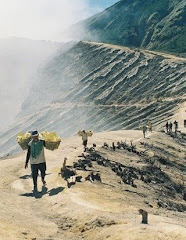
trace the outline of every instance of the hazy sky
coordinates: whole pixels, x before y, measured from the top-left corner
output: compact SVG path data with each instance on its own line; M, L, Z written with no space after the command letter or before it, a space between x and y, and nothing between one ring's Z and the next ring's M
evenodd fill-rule
M55 47L48 42L31 41L19 38L27 38L35 40L44 40L61 41L66 40L63 36L64 29L68 28L70 25L88 17L110 6L119 0L0 0L0 116L0 133L6 127L13 122L16 115L19 111L24 98L28 92L29 86L33 83L38 66L44 62L45 58L55 51ZM6 39L13 36L17 38Z
M62 33L65 28L74 23L78 21L86 18L100 11L118 1L119 0L0 0L0 38L6 38L11 36L22 37L41 40L41 39L48 40L62 41L63 39Z

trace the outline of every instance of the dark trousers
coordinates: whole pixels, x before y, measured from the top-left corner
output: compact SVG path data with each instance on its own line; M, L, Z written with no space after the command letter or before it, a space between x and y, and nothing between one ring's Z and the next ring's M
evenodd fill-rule
M43 181L44 179L46 174L45 170L46 172L46 162L38 164L31 164L31 168L33 181L34 187L37 187L37 179L38 175L38 171L39 169L41 173L41 177Z
M87 142L89 141L85 140L83 142L84 147L87 147Z

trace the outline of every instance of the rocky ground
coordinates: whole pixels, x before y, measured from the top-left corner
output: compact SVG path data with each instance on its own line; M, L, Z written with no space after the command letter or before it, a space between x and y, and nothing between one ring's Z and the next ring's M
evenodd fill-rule
M186 181L185 168L186 156L186 135L182 133L168 135L162 132L156 132L148 133L147 138L143 138L142 131L119 131L96 133L89 140L89 149L95 142L96 148L84 154L80 137L63 139L60 148L53 152L46 150L47 167L46 186L42 187L39 177L39 192L35 194L32 191L32 180L30 174L30 169L24 169L25 153L12 157L7 157L0 162L0 189L1 193L0 204L0 240L13 239L52 240L59 239L72 240L85 239L90 240L94 239L133 240L151 239L182 240L186 238L186 203L184 199L184 188ZM61 174L61 169L64 157L68 158L67 163L69 171L76 171L76 176L83 176L74 184L68 184ZM142 224L139 208L148 212L148 224Z

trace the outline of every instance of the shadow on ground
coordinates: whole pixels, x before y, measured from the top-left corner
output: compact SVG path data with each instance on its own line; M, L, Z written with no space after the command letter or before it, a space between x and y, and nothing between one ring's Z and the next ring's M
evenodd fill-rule
M48 188L44 186L43 185L42 190L41 192L37 191L39 192L35 192L20 194L20 196L27 197L35 197L37 199L41 198L45 195L48 194L50 196L54 196L58 194L64 190L66 188L62 187L54 188L48 191Z
M31 175L24 175L18 178L22 179L28 179L32 177Z
M18 177L21 179L27 179L32 178L32 177L31 173L30 175L25 175ZM48 173L45 175L50 175L52 173ZM40 176L40 175L41 174L37 175Z

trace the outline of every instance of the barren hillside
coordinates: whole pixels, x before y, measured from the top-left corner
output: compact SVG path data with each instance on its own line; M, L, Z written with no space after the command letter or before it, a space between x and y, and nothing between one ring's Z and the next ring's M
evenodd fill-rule
M183 199L183 188L185 183L186 139L185 135L178 135L174 138L164 133L152 132L144 141L141 131L129 131L104 132L95 134L89 140L88 146L91 147L93 143L97 143L96 152L82 153L83 148L79 137L64 139L59 149L53 152L46 150L47 168L47 186L42 187L39 178L39 193L32 194L32 180L30 174L30 169L24 170L25 153L12 157L7 157L6 160L0 161L0 189L1 193L0 204L0 240L19 240L23 239L36 240L58 240L65 239L78 240L82 239L91 240L102 240L106 239L113 240L165 240L182 240L186 238L186 203ZM77 175L82 176L81 182L78 182L74 185L67 187L67 183L59 173L64 157L68 158L67 164L77 170ZM119 149L102 148L104 141L111 146L113 142L122 142L126 144ZM141 223L141 215L137 212L140 208L147 211L149 215L147 225ZM84 179L93 171L95 175L99 173L101 181L89 181Z
M152 121L154 129L158 129L165 125L165 121L174 118L179 111L179 107L183 106L186 96L186 59L169 55L147 51L100 43L80 42L65 52L59 52L39 74L37 84L31 90L29 96L25 101L16 123L7 131L0 135L0 141L1 155L14 153L19 150L15 142L16 135L20 132L24 132L36 129L40 131L46 130L51 131L57 131L62 137L75 135L79 129L91 129L95 131L102 131L126 129L137 129L145 122L149 119ZM183 119L185 119L185 113L183 113L179 126L183 126ZM178 114L176 119L179 120Z

